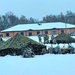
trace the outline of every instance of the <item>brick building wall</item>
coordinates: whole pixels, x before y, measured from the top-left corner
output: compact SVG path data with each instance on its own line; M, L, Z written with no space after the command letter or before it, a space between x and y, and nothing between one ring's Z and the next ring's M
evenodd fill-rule
M67 33L65 34L74 33L75 35L75 28L61 28L59 29L52 29L40 30L31 30L23 31L19 31L15 32L17 31L9 32L4 32L0 33L0 35L3 35L3 37L12 37L17 33L19 33L25 36L37 36L39 33L44 34L53 35L51 34L55 35L60 34L62 32Z

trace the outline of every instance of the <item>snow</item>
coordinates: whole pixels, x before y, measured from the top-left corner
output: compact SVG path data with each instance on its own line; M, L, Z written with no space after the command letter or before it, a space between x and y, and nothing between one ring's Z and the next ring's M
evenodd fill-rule
M59 28L65 28L65 23L59 22L54 22L56 23L52 22L54 23L41 23L41 25L35 24L20 24L7 29L0 32L14 31L19 31L32 30L41 30L46 29ZM66 27L69 28L75 27L75 25L70 24L66 24Z
M0 75L75 75L75 68L74 70L75 66L75 59L74 61L75 57L75 54L71 55L72 54L58 55L50 54L46 54L44 55L36 56L33 58L23 58L20 56L9 56L9 55L4 57L0 57Z
M22 58L22 56L12 56L8 55L4 57L0 57L0 75L75 75L75 59L74 61L75 57L75 54L55 54L57 55L53 54L47 54L43 55L37 55L33 58ZM28 37L33 39L37 41L38 41L38 37L36 36L30 36L32 37ZM42 40L43 42L43 38L42 36ZM51 44L49 44L47 45L46 43L47 46ZM59 45L62 46L62 45L63 44ZM54 44L53 46L55 46Z
M12 37L5 37L3 38L1 39L5 41L6 41Z

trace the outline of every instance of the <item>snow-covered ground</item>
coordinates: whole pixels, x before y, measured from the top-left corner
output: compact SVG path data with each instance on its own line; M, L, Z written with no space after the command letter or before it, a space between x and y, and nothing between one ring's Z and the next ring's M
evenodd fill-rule
M74 55L69 54L61 55L47 54L44 55L36 56L33 58L23 58L20 56L10 56L0 57L0 75L75 75L75 55L73 54Z
M61 54L55 54L57 55L53 54L47 54L43 55L38 55L40 56L37 55L33 58L23 58L20 56L9 56L9 55L4 57L0 57L0 75L75 75L75 54L63 54L65 55ZM29 37L31 38L37 41L38 41L38 38L36 37ZM74 44L73 45L74 47Z

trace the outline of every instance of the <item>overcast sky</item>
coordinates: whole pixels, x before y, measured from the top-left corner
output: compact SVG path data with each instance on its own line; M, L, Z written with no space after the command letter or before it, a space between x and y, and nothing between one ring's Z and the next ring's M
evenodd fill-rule
M68 11L72 10L70 11L75 12L75 0L0 0L0 15L2 15L10 11L14 13L15 15L20 17L21 15L25 15L27 18L32 17L36 19L40 19L45 16L48 15L52 14L55 15L53 14L57 15L61 12L66 13L67 9Z

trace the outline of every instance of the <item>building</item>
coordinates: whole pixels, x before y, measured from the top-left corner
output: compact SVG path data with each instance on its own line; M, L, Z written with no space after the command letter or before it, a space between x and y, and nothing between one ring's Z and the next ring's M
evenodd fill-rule
M75 25L62 23L60 22L56 22L52 23L47 23L33 24L20 24L7 29L0 32L0 36L1 35L4 37L12 37L17 33L19 33L25 36L35 36L39 34L39 33L44 34L52 35L50 34L56 35L62 33L60 32L65 32L63 33L74 35L75 33Z

